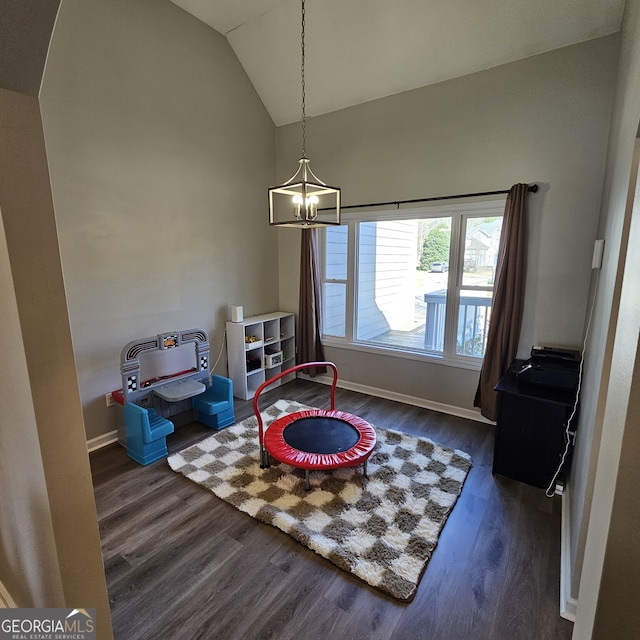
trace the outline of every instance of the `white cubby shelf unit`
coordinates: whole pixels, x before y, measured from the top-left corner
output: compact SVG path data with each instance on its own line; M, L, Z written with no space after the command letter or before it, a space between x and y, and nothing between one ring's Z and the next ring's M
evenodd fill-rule
M295 317L293 313L276 312L247 318L240 322L226 322L229 377L232 379L234 396L246 400L252 399L256 391L261 384L295 364ZM274 388L295 378L295 372L274 384Z

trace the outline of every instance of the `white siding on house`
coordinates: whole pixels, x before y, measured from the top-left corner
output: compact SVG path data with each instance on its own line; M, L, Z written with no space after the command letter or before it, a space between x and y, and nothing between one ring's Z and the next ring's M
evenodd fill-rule
M324 286L323 333L330 336L345 337L346 291L348 242L348 231L347 226L327 227L325 238L327 248L323 279L328 280L336 280L340 282L325 282Z
M417 220L410 221L392 221L364 223L360 225L359 250L359 275L357 325L356 339L366 340L373 338L392 329L401 329L414 314L413 286L416 264Z

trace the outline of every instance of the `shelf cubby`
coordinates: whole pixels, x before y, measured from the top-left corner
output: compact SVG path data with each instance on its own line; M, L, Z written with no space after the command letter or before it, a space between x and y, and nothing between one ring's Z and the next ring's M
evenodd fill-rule
M229 376L233 382L234 396L246 400L252 399L258 387L266 380L274 377L295 364L295 317L293 313L276 312L247 318L240 322L227 322L227 348ZM295 373L275 383L274 387L294 379Z

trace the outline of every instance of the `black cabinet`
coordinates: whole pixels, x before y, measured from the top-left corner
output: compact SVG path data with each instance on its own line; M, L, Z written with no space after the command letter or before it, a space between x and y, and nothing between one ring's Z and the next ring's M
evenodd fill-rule
M567 441L567 424L572 414L575 396L572 392L562 391L527 385L519 385L511 368L494 389L498 392L497 411L497 420L493 467L493 472L538 487L547 489L562 460ZM568 470L571 451L569 451L564 463L564 473Z

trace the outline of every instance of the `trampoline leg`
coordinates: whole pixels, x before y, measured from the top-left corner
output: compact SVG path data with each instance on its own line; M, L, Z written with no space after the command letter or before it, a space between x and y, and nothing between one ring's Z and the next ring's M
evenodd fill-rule
M310 489L309 470L307 469L305 469L305 487L306 491L309 491Z
M363 476L366 478L368 478L368 474L367 467L368 460L365 460L363 464Z

